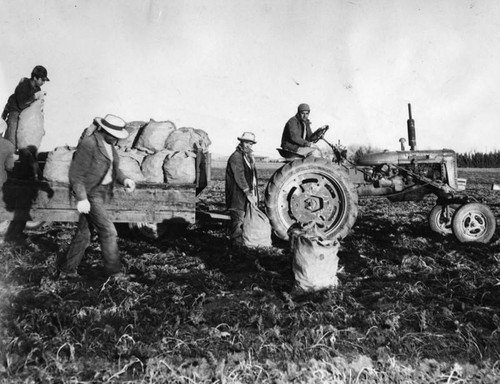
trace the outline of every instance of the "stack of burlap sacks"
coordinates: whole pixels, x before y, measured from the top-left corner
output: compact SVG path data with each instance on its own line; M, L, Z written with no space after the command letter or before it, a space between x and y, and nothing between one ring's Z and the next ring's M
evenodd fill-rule
M200 129L184 127L177 129L172 121L163 121L159 122L152 119L148 122L138 121L126 123L126 129L129 133L128 138L118 141L117 147L120 158L120 168L127 176L138 182L181 184L196 183L196 152L201 151L206 153L211 142L206 132ZM69 168L75 148L66 146L57 148L48 154L44 170L44 177L50 181L69 183ZM91 125L82 134L82 138L93 133L95 126Z

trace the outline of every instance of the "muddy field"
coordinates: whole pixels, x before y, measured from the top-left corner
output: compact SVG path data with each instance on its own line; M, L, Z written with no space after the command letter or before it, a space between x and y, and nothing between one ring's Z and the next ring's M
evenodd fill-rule
M365 199L360 201L360 212L352 234L343 241L340 252L339 288L295 298L290 294L293 281L288 243L275 240L273 248L235 251L228 247L227 222L201 221L184 231L174 231L160 240L145 240L128 235L120 238L122 256L132 277L126 281L111 282L102 276L98 244L94 242L79 270L81 278L70 281L58 281L54 276L53 264L58 253L66 251L74 230L74 224L57 224L29 233L29 247L4 246L1 250L0 281L0 381L5 382L47 383L108 382L170 383L447 383L496 383L500 378L500 242L498 230L489 245L460 244L452 237L441 237L428 230L427 216L435 200L430 197L421 202L391 204L384 199ZM459 175L468 179L468 194L489 206L500 219L500 192L491 192L490 184L500 180L499 170L470 170L460 170ZM223 211L223 168L213 168L211 185L200 195L200 208ZM273 169L262 169L260 186L262 194Z

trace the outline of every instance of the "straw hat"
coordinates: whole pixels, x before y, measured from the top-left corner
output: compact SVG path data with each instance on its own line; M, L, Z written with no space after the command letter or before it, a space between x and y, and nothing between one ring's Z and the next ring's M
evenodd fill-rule
M123 139L128 138L129 134L125 127L126 124L124 120L117 116L111 114L107 114L104 118L96 117L95 120L101 128L113 136L119 139Z

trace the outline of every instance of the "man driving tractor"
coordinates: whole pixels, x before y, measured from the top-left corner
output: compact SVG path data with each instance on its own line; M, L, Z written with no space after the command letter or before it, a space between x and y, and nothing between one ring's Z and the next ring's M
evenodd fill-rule
M310 155L318 157L321 157L321 151L314 141L314 135L311 129L309 120L310 108L308 104L303 103L298 106L297 113L287 121L283 131L281 143L281 148L287 152L288 152L290 157L295 156L305 157ZM318 129L318 131L325 129L326 131L326 125Z

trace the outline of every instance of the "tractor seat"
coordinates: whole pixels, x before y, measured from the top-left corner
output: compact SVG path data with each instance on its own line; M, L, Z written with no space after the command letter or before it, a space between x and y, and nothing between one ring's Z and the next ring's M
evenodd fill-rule
M306 157L295 152L289 151L285 149L281 148L277 148L278 153L279 151L280 156L284 158L288 161L296 160L297 159L301 159Z

